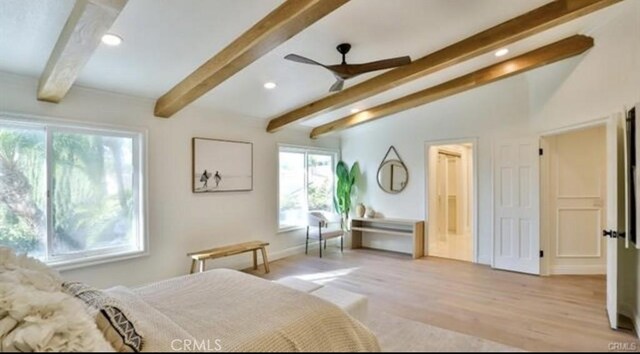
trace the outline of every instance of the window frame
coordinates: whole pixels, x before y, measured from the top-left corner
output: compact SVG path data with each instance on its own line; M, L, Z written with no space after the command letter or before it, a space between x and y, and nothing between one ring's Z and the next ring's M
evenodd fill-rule
M295 145L279 143L277 146L277 184L276 188L277 192L276 198L277 206L276 213L277 233L284 233L303 229L307 226L301 225L290 225L282 226L280 223L280 152L304 153L304 182L306 206L308 208L308 154L328 155L332 157L332 169L333 175L332 190L335 194L336 184L336 177L335 172L337 163L341 157L341 153L339 149L320 147Z
M148 129L141 127L131 127L80 121L0 111L0 125L31 129L41 129L45 135L45 202L46 228L47 232L45 246L46 259L44 263L58 270L66 270L125 260L149 255L148 222L148 187L147 178L148 174L147 153ZM132 168L133 180L132 193L137 196L135 202L134 225L137 229L136 247L115 246L92 250L74 252L70 254L54 256L50 251L54 235L53 226L51 188L53 181L52 137L53 133L91 134L132 139Z

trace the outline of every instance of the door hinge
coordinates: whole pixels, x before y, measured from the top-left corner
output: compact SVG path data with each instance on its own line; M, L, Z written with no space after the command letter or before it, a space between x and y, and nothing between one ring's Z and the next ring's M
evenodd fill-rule
M544 251L542 250L540 250L540 258L543 258L544 256Z
M539 148L539 156L543 156L543 149L541 148Z

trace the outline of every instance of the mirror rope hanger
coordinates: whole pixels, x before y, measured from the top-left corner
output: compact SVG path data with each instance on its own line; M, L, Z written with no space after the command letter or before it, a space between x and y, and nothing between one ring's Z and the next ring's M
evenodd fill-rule
M394 146L390 146L383 158L379 166L377 174L377 181L380 188L386 192L395 194L400 192L405 189L408 181L408 171L407 167ZM389 156L392 151L396 156L396 158L390 158ZM395 173L394 166L398 168Z
M382 165L387 159L387 158L392 150L396 156L398 160L406 170L407 168L403 160L400 156L396 149L393 145L391 145L384 156L380 164L378 165Z

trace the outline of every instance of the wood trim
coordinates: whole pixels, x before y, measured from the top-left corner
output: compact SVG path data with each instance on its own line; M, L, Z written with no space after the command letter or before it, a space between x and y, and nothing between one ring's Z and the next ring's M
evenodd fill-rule
M75 81L81 71L99 45L102 37L110 28L126 4L128 0L77 0L69 16L40 78L37 96L38 100L56 103L60 102Z
M416 107L506 78L583 53L594 45L593 38L582 35L575 35L516 57L440 84L360 112L314 128L311 133L311 138L316 138L320 136L350 128L396 113Z
M350 0L287 0L222 50L210 59L157 100L154 113L158 117L168 118L183 108L243 69L270 51L349 1Z
M362 100L411 81L505 46L548 29L596 11L616 3L622 0L560 0L552 2L460 41L416 60L411 64L394 69L334 94L305 105L273 119L268 123L267 132L274 132L296 122L305 120L319 114L329 112Z

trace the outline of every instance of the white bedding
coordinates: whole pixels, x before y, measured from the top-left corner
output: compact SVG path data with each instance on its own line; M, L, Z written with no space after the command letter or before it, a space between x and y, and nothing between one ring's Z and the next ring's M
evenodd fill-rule
M375 337L367 328L334 305L316 297L256 277L232 270L214 270L168 280L131 290L121 287L113 288L107 291L127 306L126 310L144 337L144 351L207 350L236 351L380 351Z

